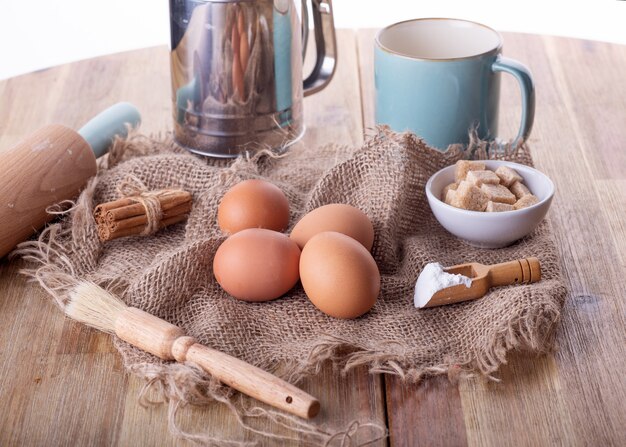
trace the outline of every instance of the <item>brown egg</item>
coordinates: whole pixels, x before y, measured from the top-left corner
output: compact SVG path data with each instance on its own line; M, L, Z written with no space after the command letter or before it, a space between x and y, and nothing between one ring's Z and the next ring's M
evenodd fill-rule
M358 317L369 311L374 305L380 290L380 274L375 261L372 256L359 242L343 234L335 232L325 232L316 235L309 240L302 252L300 259L300 278L306 294L312 303L323 312L333 317L345 319Z
M360 210L352 206L344 204L330 204L315 209L304 216L295 226L292 231L290 236L298 245L302 249L309 240L317 234L327 231L333 231L341 233L351 237L361 243L368 251L372 248L374 237L374 230L372 224L367 215Z
M289 204L285 195L276 185L263 180L254 179L241 182L231 188L223 197L218 208L218 224L221 230L228 234L233 234L246 228L263 228L278 231L282 231L286 229L289 223Z
M291 289L297 282L299 278L299 265L300 251L297 245L284 234L264 229L247 229L236 233L224 241L215 254L213 265L213 269L216 280L224 290L234 297L246 301L268 301L279 297Z

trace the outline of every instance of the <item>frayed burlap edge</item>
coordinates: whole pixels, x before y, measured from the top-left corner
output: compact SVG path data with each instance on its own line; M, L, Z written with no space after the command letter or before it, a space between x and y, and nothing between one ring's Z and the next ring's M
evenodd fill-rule
M191 433L182 429L177 421L178 410L188 405L206 405L214 401L220 402L230 410L242 428L277 442L293 441L313 445L366 445L387 437L387 429L378 422L351 421L344 429L330 428L307 422L278 411L257 407L246 407L243 399L235 400L232 390L219 384L194 364L160 363L125 364L125 368L147 381L139 394L140 404L145 405L168 403L168 427L173 436L203 445L255 445L255 442L232 441L216 438L206 433ZM373 374L392 374L408 382L418 382L427 376L446 375L454 381L479 375L491 380L499 380L494 374L507 360L507 353L512 350L528 350L538 354L551 351L554 347L554 329L560 318L561 307L555 303L518 316L500 327L487 348L475 351L467 358L452 358L438 365L427 367L413 367L401 343L380 341L376 349L367 348L333 335L321 335L305 362L293 362L282 365L276 374L292 383L297 383L306 377L318 374L324 365L329 363L342 373L364 366ZM32 264L21 272L40 284L63 311L67 301L67 293L94 267L73 265L66 253L70 253L74 247L87 242L86 233L80 230L95 228L91 211L94 205L92 197L100 176L95 176L88 184L75 203L71 203L69 209L60 210L57 205L49 211L61 216L70 214L73 225L68 229L65 221L49 225L36 240L22 243L11 255L21 257ZM149 137L133 133L125 140L117 139L108 156L99 161L100 169L108 169L129 158L154 154L166 148L173 153L187 154L168 136L163 142L160 135ZM502 158L517 150L527 150L523 147L515 148L480 141L472 131L469 146L465 149L460 146L451 146L448 151L463 152L464 158L485 159ZM253 156L243 156L233 162L225 160L220 183L230 184L237 170L260 163L263 158L271 159L278 156L268 151L263 151ZM281 435L255 428L250 422L262 418L271 422L274 426L294 435ZM113 292L120 292L116 278L92 276L88 278ZM367 130L371 134L389 134L389 128L380 127ZM71 240L70 248L59 243L60 238ZM149 394L158 396L155 402L147 398ZM116 344L125 342L115 339Z

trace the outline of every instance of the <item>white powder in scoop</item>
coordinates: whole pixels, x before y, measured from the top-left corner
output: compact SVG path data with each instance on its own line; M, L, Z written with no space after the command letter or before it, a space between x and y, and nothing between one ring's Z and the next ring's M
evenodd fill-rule
M417 280L415 288L414 301L415 308L422 308L427 304L435 293L445 288L457 285L464 284L467 288L471 287L472 280L470 278L460 274L452 274L445 272L442 265L438 263L429 263L424 267Z

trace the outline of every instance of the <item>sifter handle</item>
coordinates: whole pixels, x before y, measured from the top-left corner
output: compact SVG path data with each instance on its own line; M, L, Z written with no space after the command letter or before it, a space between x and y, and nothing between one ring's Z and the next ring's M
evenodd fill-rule
M303 418L311 418L317 415L320 409L320 404L317 399L287 382L257 367L224 353L199 344L191 337L179 337L172 346L172 353L178 362L191 361L198 364L207 372L220 381L245 394L270 405Z
M332 0L312 0L311 2L316 46L316 60L313 68L310 74L303 82L304 92L304 96L308 96L317 92L326 87L331 80L336 70L337 56L337 47L332 4ZM308 28L308 13L305 2L303 0L303 21L302 26ZM306 50L306 46L303 46L303 56ZM308 41L308 30L306 36Z

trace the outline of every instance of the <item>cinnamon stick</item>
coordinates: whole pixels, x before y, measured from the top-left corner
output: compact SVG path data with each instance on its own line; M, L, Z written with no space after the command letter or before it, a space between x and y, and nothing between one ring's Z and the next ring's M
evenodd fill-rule
M145 215L145 208L138 200L132 197L127 197L110 202L104 203L97 206L94 211L94 216L97 221L102 221L111 222L137 216ZM168 210L186 202L191 203L192 198L189 192L181 190L165 190L162 195L158 196L161 208L164 211Z
M120 220L116 220L109 224L108 226L113 232L138 226L145 226L148 222L147 216L145 214ZM188 214L191 210L191 202L187 202L165 211L164 209L162 221L163 220L183 214Z
M142 234L145 228L145 225L139 225L134 227L113 231L109 227L101 226L98 227L98 233L100 240L104 242L119 238L138 235ZM171 217L162 221L159 225L159 229L162 229L166 227L183 221L187 219L188 215L185 214Z
M102 242L122 237L143 234L149 221L143 201L157 199L162 213L157 229L180 222L186 219L192 207L192 198L189 192L181 190L164 190L145 193L139 197L135 196L127 197L98 205L94 210L94 215L98 228L98 235Z

